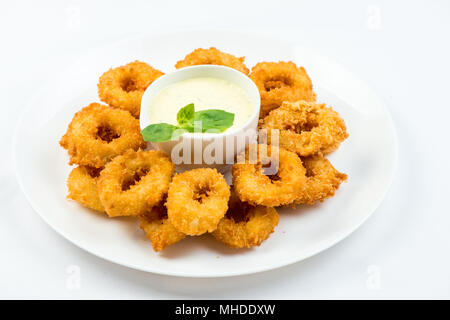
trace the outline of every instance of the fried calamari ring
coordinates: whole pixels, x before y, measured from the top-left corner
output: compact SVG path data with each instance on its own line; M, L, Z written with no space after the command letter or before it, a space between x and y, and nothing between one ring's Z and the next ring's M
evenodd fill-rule
M227 211L230 194L230 189L223 176L214 169L206 168L201 168L188 171L181 174L175 175L170 185L166 204L168 211L169 221L180 231L188 235L198 235L215 230L219 222L223 217Z
M233 182L235 190L241 201L250 203L254 205L261 205L269 207L284 205L291 203L297 198L299 193L304 189L306 181L305 170L299 158L296 154L281 148L260 144L258 145L252 145L245 151L245 164L242 158L232 167ZM276 165L278 167L273 170Z
M98 93L101 100L111 106L129 111L134 117L138 118L140 113L140 105L142 96L147 87L155 80L165 73L155 69L144 62L135 61L123 66L108 70L100 77L98 85Z
M246 203L241 202L233 192L229 202L229 208L225 217L221 219L216 230L211 233L218 240L224 243L231 248L249 248L253 246L259 246L263 241L267 239L274 230L277 225L279 220L279 216L277 212L274 208L261 206L252 206Z
M307 180L306 187L294 204L307 204L311 205L318 201L322 202L327 198L332 197L342 182L347 180L347 175L339 172L332 165L329 160L320 155L315 155L313 156L301 158L306 170L306 174Z
M271 111L263 120L262 129L266 129L269 137L268 141L270 142L270 137L271 129L279 129L279 146L296 153L302 156L307 156L319 153L323 154L327 154L338 148L341 142L345 140L348 136L345 123L338 113L324 104L302 101L295 102L284 102L281 107Z
M249 77L254 81L259 90L261 98L261 105L260 118L264 117L272 110L280 106L285 101L295 101L300 100L315 101L316 97L313 88L311 80L303 67L298 68L294 62L283 62L262 62L255 65Z
M140 224L140 228L143 229L146 234L146 237L151 241L154 251L158 252L162 250L166 247L170 245L180 241L186 237L186 235L176 229L169 221L167 215L167 210L163 203L157 206L152 208L150 212L139 216Z
M221 65L229 67L237 70L247 75L249 74L249 69L245 66L244 61L245 57L236 57L233 55L219 51L218 49L212 47L208 49L203 49L199 48L188 54L184 59L177 62L175 68L179 69L184 67L196 65Z
M75 114L65 134L60 141L60 145L67 150L71 157L70 164L76 164L101 168L114 157L121 154L128 149L137 149L146 146L141 134L138 120L134 118L127 112L123 110L115 109L96 103L92 103Z
M98 193L97 180L102 169L94 168L92 167L80 166L73 169L69 175L67 182L68 189L69 193L67 198L74 200L78 202L84 206L100 212L105 212L104 208L100 201Z
M100 199L109 217L124 216L137 216L148 212L151 208L160 203L165 193L167 192L174 168L174 164L170 160L162 151L137 151L129 150L122 155L115 158L105 166L105 168L101 173L98 181L99 193Z

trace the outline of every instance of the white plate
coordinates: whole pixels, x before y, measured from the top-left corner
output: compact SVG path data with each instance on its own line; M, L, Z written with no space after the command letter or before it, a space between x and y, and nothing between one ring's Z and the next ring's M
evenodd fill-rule
M142 36L119 42L104 48L97 49L84 56L71 67L56 77L32 99L19 124L14 142L16 169L21 187L33 207L50 226L71 242L95 255L116 263L140 270L162 274L195 277L216 277L248 274L272 269L303 260L337 243L361 225L378 206L390 184L396 164L397 146L395 130L390 116L381 99L363 82L332 60L294 43L242 34L208 33L193 32L160 36ZM84 208L65 198L67 193L65 182L70 170L67 153L57 144L74 113L91 102L98 101L96 86L99 77L106 69L138 59L166 72L174 70L173 65L193 48L214 46L240 56L245 54L248 67L259 61L292 60L305 67L312 78L319 101L323 101L337 110L345 120L350 135L338 151L328 157L337 169L348 174L348 182L341 185L335 196L321 204L294 210L280 210L281 220L274 233L260 247L246 250L231 250L207 235L189 238L164 250L160 254L155 253L135 220L128 218L111 219Z

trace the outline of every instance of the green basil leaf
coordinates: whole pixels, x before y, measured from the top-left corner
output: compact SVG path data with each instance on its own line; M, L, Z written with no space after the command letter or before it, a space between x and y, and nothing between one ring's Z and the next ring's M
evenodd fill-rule
M194 113L195 111L193 102L180 109L177 114L177 121L180 126L183 127L192 125L194 118Z
M195 104L191 103L182 108L177 114L177 120L179 126L163 123L149 125L141 131L141 133L145 141L156 142L164 142L174 140L186 132L193 132L197 131L206 132L206 131L219 133L224 131L233 125L234 119L234 114L222 110L212 109L195 112L194 105ZM201 130L197 130L199 125L201 126Z
M156 142L164 142L169 141L176 138L182 134L184 130L179 130L180 128L176 126L165 123L161 123L157 124L152 124L148 126L141 131L142 136L145 141Z
M187 124L189 125L185 125L181 127L183 129L187 131L185 132L188 132L193 133L194 131L194 125L192 124Z
M194 117L194 122L201 122L202 128L202 133L210 129L216 129L222 132L232 126L234 121L234 114L222 110L214 109L210 109L208 110L204 110L195 112Z

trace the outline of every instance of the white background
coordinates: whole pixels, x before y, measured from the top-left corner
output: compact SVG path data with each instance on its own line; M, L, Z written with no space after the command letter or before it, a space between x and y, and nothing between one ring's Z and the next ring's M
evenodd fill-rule
M105 298L120 299L137 298L160 299L196 298L283 298L287 299L338 298L450 298L450 249L449 168L450 108L448 96L450 89L450 1L239 1L191 1L176 2L164 1L26 1L4 2L0 5L1 65L0 88L1 96L0 137L0 298ZM331 56L371 85L387 103L395 123L399 139L399 165L393 184L382 204L362 227L336 246L306 261L276 270L248 276L218 279L191 279L161 276L136 271L104 261L85 252L63 239L44 223L28 204L17 183L11 158L12 136L21 112L30 98L42 84L58 70L67 66L83 52L121 38L137 34L205 28L211 29L250 30L287 33L303 44ZM72 281L77 273L81 282Z

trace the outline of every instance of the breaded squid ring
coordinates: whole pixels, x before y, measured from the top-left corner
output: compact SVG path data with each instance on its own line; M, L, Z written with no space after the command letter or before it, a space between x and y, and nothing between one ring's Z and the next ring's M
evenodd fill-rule
M329 161L329 160L320 155L316 155L308 157L302 158L302 162L306 170L307 181L305 190L301 193L299 197L293 204L307 204L311 205L318 201L323 202L325 199L333 196L341 183L347 180L347 175L336 170Z
M166 204L168 211L169 221L180 231L188 235L198 235L215 230L219 222L223 217L227 211L230 194L230 189L223 176L214 169L206 168L201 168L188 171L181 174L175 175L170 185Z
M311 80L303 67L298 68L294 62L279 62L262 62L255 65L249 77L254 81L259 90L261 98L261 103L260 118L264 117L272 110L279 107L285 101L295 101L299 100L316 101L316 96L314 92Z
M302 101L295 102L284 102L281 107L271 111L264 119L262 125L262 129L267 129L270 144L270 133L272 129L279 129L279 146L296 153L302 156L307 156L319 153L323 154L327 154L338 148L341 142L345 140L348 136L345 123L338 113L324 104Z
M185 56L184 60L177 61L175 68L179 69L184 67L196 65L221 65L229 67L237 70L247 75L249 74L249 69L245 66L244 61L245 57L236 57L233 55L219 51L217 48L212 47L208 49L204 49L200 48L196 49L192 52Z
M273 207L292 203L304 189L306 181L305 170L299 158L296 154L281 148L261 144L257 145L252 145L245 151L245 163L238 162L232 167L233 183L235 190L241 201L256 205L261 205L269 207ZM276 165L276 159L278 153L278 170L276 174L266 175L263 171L267 170L267 166L272 167ZM252 161L253 158L258 161Z
M60 145L67 150L71 157L70 164L75 164L95 167L98 168L104 167L111 159L129 149L137 150L146 146L141 134L138 120L134 118L127 112L123 110L115 109L96 103L92 103L75 114L65 134L60 141Z
M159 204L164 196L167 192L174 168L174 164L170 160L162 151L136 151L130 150L120 156L118 156L108 163L102 171L98 180L99 193L100 199L109 217L124 216L137 216L146 213L153 207Z
M186 235L176 229L169 221L167 215L167 210L163 203L157 206L152 208L150 212L144 214L139 216L140 224L140 228L143 229L146 234L146 237L151 241L153 249L157 252L162 250L166 247L180 241L186 237Z
M279 222L279 216L277 212L274 208L261 206L252 206L239 200L237 196L232 193L229 203L229 208L225 216L219 223L217 229L211 233L215 238L232 248L249 248L253 246L259 246L264 240L268 239L270 235Z
M98 85L98 93L101 100L111 106L129 111L134 117L138 118L140 113L140 105L142 96L147 87L155 80L165 73L155 69L144 62L135 61L123 66L108 70L100 77Z
M67 198L74 200L78 202L84 206L97 211L104 213L105 209L101 203L98 193L97 180L102 169L94 168L92 167L80 166L73 169L69 175L67 180L68 192L69 192Z

